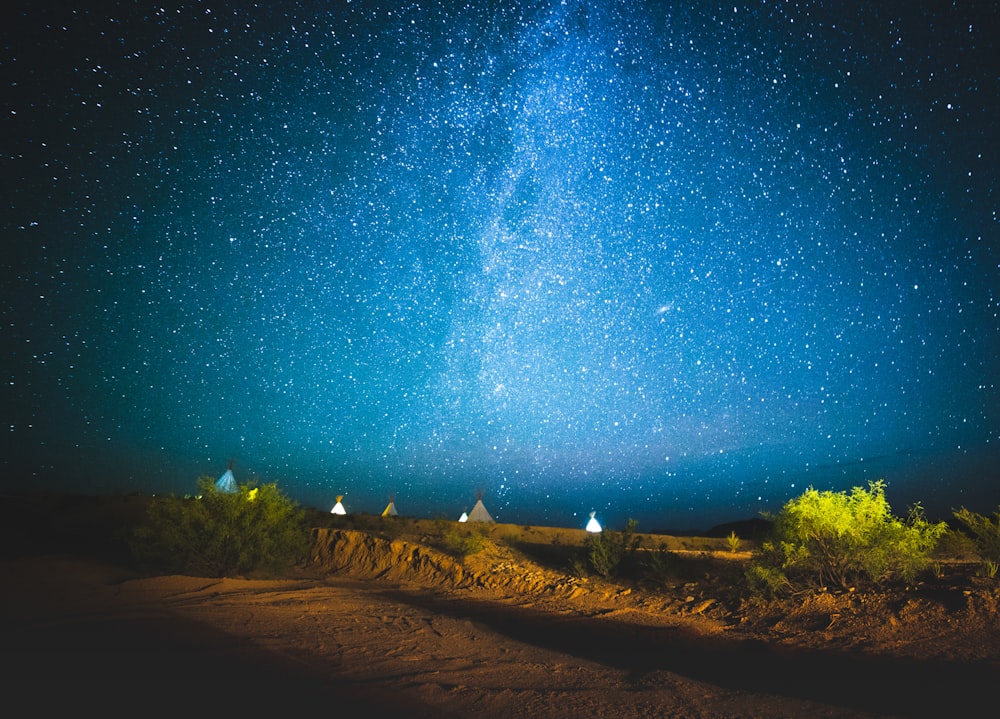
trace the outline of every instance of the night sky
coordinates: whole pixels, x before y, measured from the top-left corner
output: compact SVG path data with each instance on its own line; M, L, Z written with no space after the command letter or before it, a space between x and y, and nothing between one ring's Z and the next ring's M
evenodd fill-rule
M199 475L220 476L232 461L237 481L272 481L302 505L328 509L341 494L349 512L380 512L392 495L401 515L457 517L481 496L497 521L583 527L592 510L607 528L636 517L640 530L698 528L772 512L810 486L839 491L884 477L894 513L918 501L938 520L960 505L989 515L1000 505L1000 77L997 3L821 2L351 2L238 3L42 2L1 11L0 100L2 424L2 490L192 493Z

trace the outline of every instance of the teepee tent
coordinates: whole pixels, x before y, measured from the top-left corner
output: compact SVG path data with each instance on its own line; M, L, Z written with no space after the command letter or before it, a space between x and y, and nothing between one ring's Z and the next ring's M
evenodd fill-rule
M596 512L591 512L589 520L586 526L586 531L593 533L598 533L602 532L602 528L600 524L595 517Z
M468 516L468 522L480 522L493 523L495 521L486 509L480 496Z
M458 522L463 523L467 522L469 518L467 512L463 511L461 515L458 520Z
M331 510L331 514L346 515L346 511L342 503L343 496L338 496L335 504Z
M216 490L225 493L236 493L238 489L232 469L232 462L225 472L215 483Z
M393 497L390 497L388 504L381 514L382 517L395 516L399 516L395 506Z

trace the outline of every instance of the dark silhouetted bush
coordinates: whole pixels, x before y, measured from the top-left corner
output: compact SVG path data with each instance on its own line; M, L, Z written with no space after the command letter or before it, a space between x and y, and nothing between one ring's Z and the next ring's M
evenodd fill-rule
M135 529L129 544L134 556L141 561L169 570L204 576L221 576L254 572L278 574L307 557L310 537L303 510L279 490L275 484L240 485L235 493L218 492L211 476L198 479L199 496L182 498L174 496L154 498L147 509L147 521Z
M637 520L629 519L624 530L620 532L606 529L601 532L588 535L584 543L584 547L587 557L587 565L595 572L605 578L616 576L624 559L633 556L639 545L641 538L636 535Z
M963 507L952 514L956 517L972 536L976 552L983 564L986 575L996 578L1000 564L1000 508L994 515L993 519L977 513L972 512Z

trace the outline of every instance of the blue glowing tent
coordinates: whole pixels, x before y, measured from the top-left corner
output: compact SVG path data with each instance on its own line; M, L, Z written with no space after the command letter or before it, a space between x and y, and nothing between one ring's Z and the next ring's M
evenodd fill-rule
M238 491L236 482L231 467L216 481L215 486L218 491L226 493L234 493Z

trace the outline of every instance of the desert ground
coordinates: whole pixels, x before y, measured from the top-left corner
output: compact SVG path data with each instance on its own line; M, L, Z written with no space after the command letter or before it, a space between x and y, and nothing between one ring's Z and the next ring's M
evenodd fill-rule
M0 497L0 581L2 585L0 684L7 705L27 707L34 716L57 710L98 710L106 715L231 710L331 713L336 716L456 717L460 716L603 717L962 717L995 705L1000 669L1000 585L960 562L946 563L934 578L880 592L812 592L781 601L751 602L737 586L753 540L734 552L722 538L642 536L641 550L667 549L676 562L658 582L611 581L573 571L569 563L586 536L581 530L495 524L472 528L441 520L317 517L310 559L283 578L156 576L136 569L117 531L141 519L144 504L135 497ZM474 532L483 538L476 552L457 557L442 541L442 533Z

